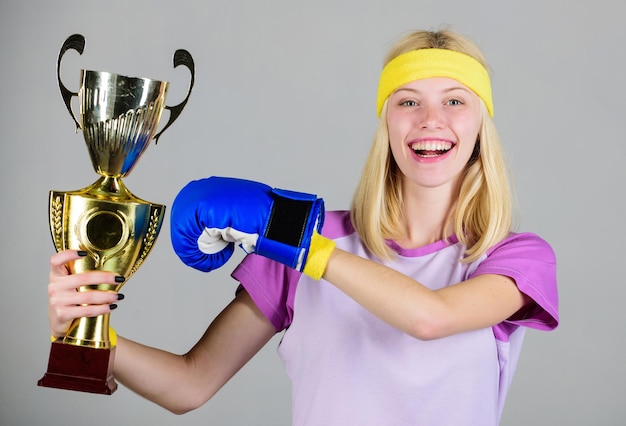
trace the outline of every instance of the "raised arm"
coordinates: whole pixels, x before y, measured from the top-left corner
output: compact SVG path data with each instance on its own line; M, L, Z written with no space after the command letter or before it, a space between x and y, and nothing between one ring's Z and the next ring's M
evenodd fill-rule
M465 331L487 327L500 323L521 310L530 299L520 292L512 279L501 275L489 274L479 276L464 282L437 290L431 290L415 280L392 269L336 248L331 255L323 277L381 319L415 337L426 340L440 338Z
M220 313L197 343L188 353L180 355L145 346L118 336L114 370L114 374L119 381L133 391L175 413L183 413L199 407L212 397L234 374L266 344L276 332L273 326L262 314L245 291L241 291L233 301ZM51 331L54 336L62 336L74 317L82 316L94 316L110 312L110 305L117 300L117 294L98 291L77 292L76 288L87 284L115 282L115 274L97 271L71 275L64 264L80 257L75 251L66 251L51 256L50 282L48 287L49 297L49 314Z
M173 246L180 257L187 265L206 271L220 267L228 260L236 243L254 253L277 261L300 271L316 280L322 277L333 284L382 320L417 338L434 339L469 330L483 328L500 323L522 309L529 300L517 287L512 279L501 275L483 275L444 289L433 291L413 279L385 266L335 248L335 242L318 234L323 221L324 209L322 200L313 195L273 189L261 183L232 178L211 177L191 182L179 192L172 209L172 234Z

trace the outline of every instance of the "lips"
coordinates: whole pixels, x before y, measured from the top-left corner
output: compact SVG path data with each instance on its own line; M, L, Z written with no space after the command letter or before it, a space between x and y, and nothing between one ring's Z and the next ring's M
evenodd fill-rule
M430 158L437 157L443 155L452 149L456 145L450 141L434 140L429 140L427 141L420 141L414 142L409 145L416 155L426 158Z

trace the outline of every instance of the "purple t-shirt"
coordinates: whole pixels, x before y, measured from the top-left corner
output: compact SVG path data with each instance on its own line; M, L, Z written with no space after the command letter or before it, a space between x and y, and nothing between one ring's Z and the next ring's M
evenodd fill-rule
M524 318L498 324L493 327L461 333L437 340L423 341L412 337L380 320L324 279L318 282L287 267L259 256L248 255L232 274L238 280L278 331L286 330L278 349L292 383L292 425L321 426L344 425L497 425L518 359L526 327L549 331L558 325L558 304L555 255L547 243L533 233L512 234L473 263L461 263L466 247L454 238L415 249L404 249L390 242L398 257L383 263L434 290L483 274L501 274L512 278L520 289L534 301ZM348 212L327 212L322 234L336 242L338 247L365 258L372 258L351 225Z

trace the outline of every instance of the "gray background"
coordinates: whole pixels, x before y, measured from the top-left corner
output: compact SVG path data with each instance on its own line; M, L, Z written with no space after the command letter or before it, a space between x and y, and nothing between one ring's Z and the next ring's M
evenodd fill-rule
M624 359L625 289L622 277L625 209L624 179L626 100L624 73L626 31L618 1L419 1L389 0L300 2L296 1L3 1L0 5L0 158L2 302L0 312L0 425L155 424L288 425L290 416L289 385L276 354L277 337L209 403L193 413L178 417L122 388L110 397L36 387L45 370L50 346L46 312L47 260L53 249L47 222L47 191L80 189L96 180L86 151L61 100L55 74L57 54L67 35L80 32L86 39L85 54L67 53L62 68L66 86L76 91L81 67L171 81L169 106L182 101L190 78L184 68L172 68L172 52L183 47L193 54L197 68L196 86L185 111L157 145L150 148L125 183L138 197L170 205L178 189L191 179L214 174L252 178L277 186L322 194L330 210L347 208L370 143L375 123L375 90L383 54L395 39L408 30L446 25L473 38L483 49L492 65L497 124L513 169L520 210L520 229L537 232L551 242L558 256L562 325L555 333L529 332L503 420L503 425L623 425L626 370ZM151 257L122 290L127 296L111 319L120 334L175 352L185 352L232 296L237 284L228 276L240 254L223 269L208 275L184 267L169 246L169 217Z

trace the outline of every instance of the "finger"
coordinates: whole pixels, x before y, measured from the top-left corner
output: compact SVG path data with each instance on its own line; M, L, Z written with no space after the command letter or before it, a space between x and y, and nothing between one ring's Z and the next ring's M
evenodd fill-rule
M76 289L83 286L90 285L108 284L114 286L124 282L125 278L109 271L104 271L94 270L68 275L62 275L60 276L51 274L50 279L50 285L58 286L59 290Z
M79 259L83 257L85 252L74 250L66 250L53 254L50 258L50 263L51 273L54 272L63 275L69 274L66 264L69 262Z
M72 305L57 309L51 309L58 323L59 322L69 322L76 318L85 317L93 317L110 313L113 310L117 308L117 304L103 304L99 305Z
M52 336L59 337L64 335L67 331L74 319L81 317L93 317L110 313L113 309L117 308L117 305L103 304L105 305L93 305L67 306L56 308L51 306L49 309L50 325L50 331Z
M113 291L96 290L78 291L71 286L66 289L61 289L57 284L50 284L48 287L48 293L49 305L55 307L59 307L81 305L95 305L110 304L122 299L123 296Z

